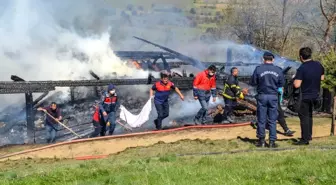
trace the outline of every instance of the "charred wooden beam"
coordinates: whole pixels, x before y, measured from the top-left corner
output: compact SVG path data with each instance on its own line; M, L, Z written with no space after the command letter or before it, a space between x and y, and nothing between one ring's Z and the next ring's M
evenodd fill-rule
M12 92L16 93L33 92L44 92L48 91L53 90L57 87L81 87L88 86L86 87L93 86L104 86L109 84L120 85L144 85L148 84L148 78L144 79L122 79L96 80L92 80L60 81L38 81L16 82L0 82L0 93L6 92L7 94ZM185 78L174 78L170 79L176 84L179 84L185 86L190 86L192 88L193 77L187 77ZM249 82L250 77L240 77L240 82ZM217 79L217 84L223 84L223 79ZM153 79L151 83L154 83L160 79Z
M44 93L39 97L35 100L34 101L33 103L34 107L33 108L35 109L40 106L43 102L41 102L42 99L46 97L49 93L50 92L46 92Z
M69 100L73 103L75 100L75 87L70 87L70 96L71 100Z
M41 87L37 87L31 88L32 87L22 88L14 88L16 87L8 88L0 88L0 94L16 94L29 93L27 92L34 93L42 93L47 91L51 91L55 90L55 87L45 86Z
M35 130L34 120L35 114L33 108L33 94L31 93L25 93L26 105L26 111L27 129L27 135L29 139L28 143L31 143L34 138L35 141L34 134Z
M33 108L33 96L32 92L27 92L25 93L26 107L26 113L27 129L28 143L31 143L32 140L36 141L35 140L34 135L35 131L34 124L34 118L35 116ZM11 78L13 81L17 81L21 82L25 81L25 80L15 75L12 75Z
M178 52L163 46L161 46L159 45L144 39L137 37L133 37L135 38L142 41L152 45L168 52L172 54L177 58L184 61L188 62L190 64L203 69L203 66L199 66L202 65L201 62L195 59L182 54Z
M161 54L161 59L163 63L164 69L165 70L167 70L170 74L171 71L169 65L166 60L166 58L162 55Z
M167 59L175 59L176 57L172 54L168 52L152 51L116 51L115 53L119 58L124 59L142 60L154 59L159 58L162 56L163 56Z
M43 94L38 97L38 98L34 100L33 105L35 106L36 105L44 98L50 93L48 92L44 92Z
M91 70L90 71L90 75L96 79L96 80L100 80L100 77L95 73ZM99 87L95 86L94 89L97 97L100 97L100 91Z

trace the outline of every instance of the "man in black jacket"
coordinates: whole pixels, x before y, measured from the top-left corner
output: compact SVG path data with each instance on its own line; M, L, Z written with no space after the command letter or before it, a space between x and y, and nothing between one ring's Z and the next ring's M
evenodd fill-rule
M324 69L320 62L311 60L312 53L311 49L307 47L300 49L299 53L301 62L302 62L301 66L297 70L296 75L294 79L294 88L300 88L302 94L298 114L300 119L301 131L301 140L295 144L298 145L308 145L310 140L312 140L312 133L313 121L312 117L313 107L317 99L318 99L321 86L321 80L324 80Z

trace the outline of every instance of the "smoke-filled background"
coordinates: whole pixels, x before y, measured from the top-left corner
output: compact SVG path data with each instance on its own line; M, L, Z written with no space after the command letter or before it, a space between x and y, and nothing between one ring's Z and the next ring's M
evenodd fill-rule
M116 50L159 50L156 48L131 37L138 36L171 48L184 54L203 61L226 62L226 48L235 48L236 62L251 63L261 62L260 57L261 52L256 52L254 47L234 43L241 42L267 49L269 44L259 43L257 34L259 29L263 29L261 22L255 20L245 20L251 16L262 20L269 17L270 12L262 12L266 9L251 11L263 0L245 4L243 9L235 7L236 1L227 1L220 3L213 1L168 1L164 0L158 1L151 0L139 1L126 0L121 2L99 0L95 1L85 0L76 0L72 1L60 0L45 1L39 0L5 0L0 3L1 20L0 33L1 40L0 55L0 80L9 80L10 75L17 75L27 80L69 80L90 78L88 71L93 70L100 76L108 77L113 72L117 72L119 76L126 75L135 78L145 77L148 73L133 70L125 66L123 62L112 53ZM303 16L301 8L293 9L288 2L284 18L284 23L287 27L293 25L299 15ZM14 104L12 96L6 96L0 95L1 108L9 104ZM279 9L275 14L281 14L280 0L271 5ZM242 72L250 73L254 67L242 68ZM267 40L272 32L267 30ZM234 24L227 21L237 19ZM255 21L253 25L247 24L249 21ZM272 23L276 21L272 19Z
M27 80L65 80L86 79L90 78L88 71L92 70L100 76L110 77L113 72L117 72L119 76L127 75L132 78L142 78L147 76L147 72L136 71L126 66L119 58L114 55L113 50L156 50L152 46L145 45L132 38L133 35L144 37L171 47L180 46L175 49L180 49L198 35L175 32L173 28L168 30L163 26L155 26L161 24L174 25L180 28L187 27L191 24L181 12L155 14L129 15L123 10L106 1L91 1L87 0L81 1L70 1L14 0L14 1L1 1L0 35L1 39L0 56L1 65L0 72L0 80L7 81L11 75L17 75ZM23 95L0 95L0 109L12 104L23 105ZM67 98L67 88L63 88L64 94L58 95L60 99Z
M187 0L183 1L173 0L143 0L139 1L125 0L121 1L107 0L75 0L71 1L61 0L44 1L40 0L2 0L0 4L0 35L1 39L0 48L0 80L9 81L10 75L17 75L26 80L63 80L92 79L89 74L89 70L93 70L99 76L105 78L115 78L113 72L118 73L117 77L138 78L147 78L148 72L131 68L115 55L113 51L158 51L159 49L133 38L137 36L168 47L186 55L202 61L219 62L227 62L227 49L231 48L233 52L232 61L244 64L261 63L262 48L281 54L276 57L276 64L282 67L300 65L279 56L283 55L292 58L296 58L298 48L302 46L310 46L317 51L322 35L318 30L325 25L319 13L318 5L316 0L304 1L272 1L258 0L251 2L236 0L219 1L211 0ZM149 86L138 86L128 87L118 87L124 96L123 100L134 113L139 112L139 107L143 106L148 96ZM197 101L192 100L192 92L185 92L187 99L183 104L176 95L171 96L172 103L170 120L187 116L193 116L200 107ZM15 112L24 108L24 94L20 95L0 95L0 108L6 112ZM64 104L69 100L69 88L59 88L47 96L48 100ZM245 75L250 75L255 66L239 66L241 73ZM90 108L91 103L86 107L76 108L72 107L66 114L76 114ZM180 71L187 68L187 73L196 73L201 70L190 65L172 71ZM87 88L76 88L84 96L89 93ZM90 117L92 112L84 112L85 116ZM223 101L218 99L212 106ZM315 20L322 24L313 24ZM19 114L23 119L25 114ZM154 110L153 117L157 116ZM230 67L226 67L227 73Z

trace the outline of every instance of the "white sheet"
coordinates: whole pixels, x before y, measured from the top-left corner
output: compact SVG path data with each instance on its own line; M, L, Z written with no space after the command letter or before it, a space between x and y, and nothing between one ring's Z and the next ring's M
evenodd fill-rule
M120 107L121 110L120 115L120 119L124 120L127 124L134 128L139 127L149 120L149 117L152 107L151 99L149 99L141 111L138 115L135 115L131 113L122 105Z

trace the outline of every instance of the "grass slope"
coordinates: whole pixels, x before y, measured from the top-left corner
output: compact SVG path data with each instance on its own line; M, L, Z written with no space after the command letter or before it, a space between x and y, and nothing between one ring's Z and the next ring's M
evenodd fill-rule
M32 160L8 161L0 164L0 184L6 185L17 184L37 185L48 184L58 184L67 185L78 184L82 185L89 184L157 184L276 184L335 184L336 181L333 175L336 171L336 161L334 158L336 150L312 150L306 147L300 147L294 151L275 152L273 151L259 152L253 151L256 148L249 142L245 142L241 140L221 141L201 141L197 140L193 141L186 140L170 144L161 143L153 146L141 148L134 148L102 160L86 161L62 160L58 159L50 160ZM250 153L245 153L205 156L200 155L192 156L179 157L175 154L183 154L201 152L211 152L241 150L242 149L253 149ZM316 140L312 144L317 146L324 145L334 145L336 140L333 136ZM282 147L288 147L291 142L289 140L279 142Z

